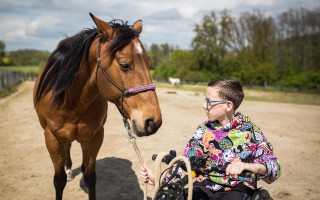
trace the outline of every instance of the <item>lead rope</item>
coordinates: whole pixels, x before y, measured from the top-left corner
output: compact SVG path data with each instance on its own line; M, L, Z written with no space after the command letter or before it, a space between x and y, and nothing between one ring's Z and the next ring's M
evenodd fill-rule
M182 156L179 156L175 158L169 163L168 168L171 168L177 161L181 161L185 163L187 169L188 183L188 200L192 200L193 186L193 182L192 171L191 166L189 161L186 157ZM159 154L158 155L155 162L155 188L153 196L152 200L153 199L155 199L159 188L159 182L162 182L168 172L164 173L162 177L160 177L161 167L161 163L163 159L169 153L163 153L163 152ZM129 123L127 118L123 114L123 119L124 127L127 129L129 142L132 144L141 165L145 164L144 163L144 162L139 149L136 143L136 137L132 134L132 130ZM144 195L144 200L147 200L147 185L148 184L144 183L143 191Z
M185 163L187 169L188 183L188 200L192 200L193 186L193 182L192 171L191 166L189 161L186 157L182 156L179 156L175 158L169 163L168 168L171 168L177 161L181 161ZM153 199L155 199L159 188L159 182L162 182L168 172L164 173L162 177L160 177L161 167L161 163L163 159L169 153L163 153L163 152L159 154L158 155L155 162L155 188L153 196L152 200ZM144 162L139 149L136 143L136 137L132 134L132 130L129 123L127 117L126 118L123 114L123 122L126 129L127 129L129 142L132 144L141 165L145 164L144 163ZM143 191L144 195L144 200L147 200L147 185L148 184L144 183Z
M129 141L133 146L134 149L137 155L141 165L145 164L144 163L144 162L139 149L136 143L136 138L133 136L132 131L132 130L129 123L127 118L123 115L123 122L126 129L127 129ZM147 185L148 184L144 183L143 191L144 195L144 200L147 200Z

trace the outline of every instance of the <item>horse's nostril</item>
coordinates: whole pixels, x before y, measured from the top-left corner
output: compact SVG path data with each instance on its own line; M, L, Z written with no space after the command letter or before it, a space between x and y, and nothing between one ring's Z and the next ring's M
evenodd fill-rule
M152 133L154 129L155 125L154 121L152 120L154 119L148 119L147 121L146 119L145 125L145 129L147 133Z

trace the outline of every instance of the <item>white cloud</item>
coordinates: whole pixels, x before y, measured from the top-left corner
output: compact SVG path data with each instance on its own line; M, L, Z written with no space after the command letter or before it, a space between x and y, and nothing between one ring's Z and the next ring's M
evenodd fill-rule
M2 0L0 10L0 40L4 41L6 45L6 50L13 50L26 48L45 49L52 51L60 40L66 35L70 36L86 28L91 28L95 26L88 13L91 12L100 19L107 21L114 19L120 19L127 20L129 24L133 24L137 19L142 19L144 24L142 36L142 42L147 44L156 43L167 43L180 46L182 48L188 48L194 35L193 29L195 23L198 23L204 15L212 11L216 12L226 8L231 10L231 14L236 15L244 11L251 11L254 9L258 9L265 13L274 15L287 10L291 7L304 7L312 9L320 5L319 0L310 0L306 1L296 0L270 0L266 1L258 0L201 0L194 2L194 0L163 0L160 2L157 0L121 0L117 1L111 0L35 0L22 1Z
M13 41L18 38L25 38L25 28L28 21L20 17L14 16L12 16L8 15L10 16L5 16L0 18L1 29L0 30L1 40L9 40Z
M25 39L27 38L26 35L25 31L21 30L16 30L8 32L7 32L6 36L8 37L8 40L14 41L20 39Z
M147 18L151 18L151 19L160 21L167 20L177 20L182 19L182 16L177 9L173 8L172 9L161 11L156 12L146 17Z

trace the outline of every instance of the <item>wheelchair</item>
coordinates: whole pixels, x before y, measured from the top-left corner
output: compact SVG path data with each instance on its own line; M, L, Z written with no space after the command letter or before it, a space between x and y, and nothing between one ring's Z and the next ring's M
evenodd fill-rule
M155 185L155 191L153 196L153 200L174 200L178 199L179 195L187 188L188 192L188 200L192 200L193 178L194 178L200 175L209 175L210 172L214 171L220 173L225 173L226 166L222 166L214 167L208 170L204 170L206 164L204 159L200 157L192 157L188 159L182 156L176 156L176 152L172 149L169 153L153 154L152 159L157 162L155 163L159 170L155 170L155 180L159 180ZM252 193L250 200L273 200L270 194L267 190L262 188L258 188ZM253 178L258 181L260 177L250 172L243 172L239 177L248 178ZM167 166L166 170L161 171L160 166L165 163ZM177 171L182 169L185 173L185 176L180 176Z

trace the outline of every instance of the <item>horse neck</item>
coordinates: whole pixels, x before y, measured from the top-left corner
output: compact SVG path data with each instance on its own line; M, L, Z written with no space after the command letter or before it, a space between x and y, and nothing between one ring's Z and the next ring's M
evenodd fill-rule
M77 77L73 82L71 86L72 87L69 87L66 93L67 102L71 102L69 106L75 106L82 109L86 109L91 104L100 97L100 95L97 86L95 76L95 69L93 68L87 69L86 66L81 66L81 69Z

